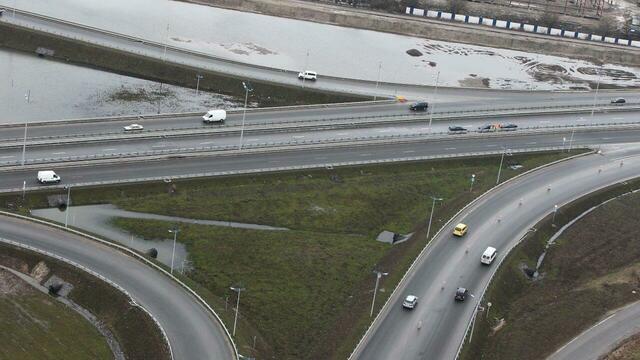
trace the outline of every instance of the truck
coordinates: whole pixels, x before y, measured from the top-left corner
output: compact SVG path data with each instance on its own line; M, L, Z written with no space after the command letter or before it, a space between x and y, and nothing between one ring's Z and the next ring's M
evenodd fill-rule
M61 179L54 171L50 170L47 170L43 171L38 171L37 175L37 179L40 184L51 184L58 183L62 180Z
M204 116L203 114L203 122L206 123L223 123L226 119L226 111L224 110L217 109L213 109L208 111Z

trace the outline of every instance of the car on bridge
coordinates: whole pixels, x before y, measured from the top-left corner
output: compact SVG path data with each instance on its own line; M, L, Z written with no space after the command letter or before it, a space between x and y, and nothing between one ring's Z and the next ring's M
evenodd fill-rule
M461 126L449 126L448 129L449 133L452 134L459 134L466 133L467 131L467 129Z
M626 100L623 98L620 97L618 98L611 99L611 104L622 104L626 103Z
M298 75L298 79L303 80L308 80L313 81L317 80L317 72L313 71L305 70L307 71L301 72Z
M143 125L137 124L133 123L135 124L128 125L123 127L125 132L136 131L140 131L144 129Z
M516 130L518 126L516 124L510 123L506 123L508 124L500 124L499 127L501 130L508 131L512 131Z
M59 183L61 182L61 178L54 171L50 170L45 170L43 171L38 171L37 175L37 179L40 184L46 184Z
M412 309L416 307L418 302L418 297L414 295L408 295L405 299L402 304L403 308L410 309Z
M426 111L428 108L428 102L420 101L421 102L416 102L410 105L409 109L412 111Z

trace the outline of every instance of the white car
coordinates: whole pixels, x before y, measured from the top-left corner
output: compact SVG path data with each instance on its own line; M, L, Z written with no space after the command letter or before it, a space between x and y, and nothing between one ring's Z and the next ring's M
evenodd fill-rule
M298 75L298 79L305 80L309 80L313 81L317 80L317 73L318 72L306 70L308 71L300 72Z
M130 125L124 126L124 130L127 131L139 131L144 129L144 127L142 125L138 124L132 124Z
M408 295L405 299L402 304L403 308L410 309L412 309L416 307L418 302L418 297L414 295Z
M61 179L54 171L50 170L46 170L44 171L38 171L37 175L37 179L40 184L46 184L57 183L61 182Z

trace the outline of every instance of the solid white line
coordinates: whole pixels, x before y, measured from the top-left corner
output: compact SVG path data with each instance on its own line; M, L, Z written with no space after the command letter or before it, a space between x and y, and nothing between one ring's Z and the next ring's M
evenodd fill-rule
M370 156L373 154L367 153L363 153L365 154L360 154L360 156Z
M52 153L52 155L59 155L66 154L66 152L55 152L57 153Z
M8 158L12 158L16 156L3 156L1 157L0 158L1 159Z
M495 147L498 145L492 144L490 144L485 146L489 147Z
M201 145L206 145L216 143L213 141L208 141L210 142L206 142L198 143Z
M531 142L527 143L527 145L534 145L538 143L536 142Z
M413 150L406 150L408 151L403 151L403 153L415 153L415 151Z
M443 149L445 150L456 150L456 148L455 147L452 147L448 148Z
M297 135L299 136L292 136L293 139L303 138L306 136L302 135Z
M105 148L107 149L103 149L103 151L113 151L118 149L116 148Z

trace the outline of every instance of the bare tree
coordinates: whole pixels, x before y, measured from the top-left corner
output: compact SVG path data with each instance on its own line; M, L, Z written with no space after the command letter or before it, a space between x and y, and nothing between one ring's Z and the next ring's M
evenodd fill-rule
M609 15L605 15L600 18L597 27L598 34L604 36L608 36L612 35L618 31L617 25L616 24L616 20L613 16Z
M547 27L552 27L556 26L559 22L559 13L555 12L548 7L545 7L544 11L542 13L538 19L538 24Z
M461 14L465 13L467 6L467 0L448 0L447 3L447 11L448 11L455 14Z

